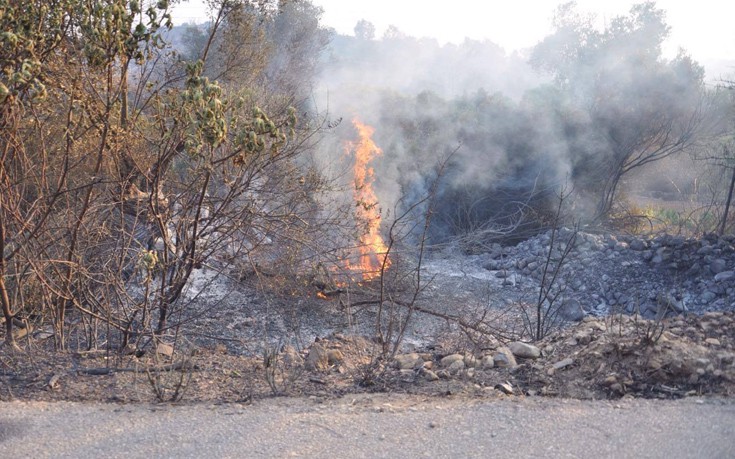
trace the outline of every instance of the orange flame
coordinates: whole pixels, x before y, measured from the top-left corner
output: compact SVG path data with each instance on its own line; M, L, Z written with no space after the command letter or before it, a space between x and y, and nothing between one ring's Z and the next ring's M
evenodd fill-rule
M369 280L380 276L381 268L390 266L390 261L387 257L388 249L380 234L381 217L377 198L372 187L374 180L374 169L368 164L377 156L382 154L382 150L371 139L375 129L362 123L358 119L353 119L353 124L358 131L359 141L348 143L348 152L354 150L355 154L354 175L355 184L354 193L354 199L356 207L356 216L359 223L365 225L363 233L360 237L359 260L356 264L347 263L350 271L362 273L363 280Z

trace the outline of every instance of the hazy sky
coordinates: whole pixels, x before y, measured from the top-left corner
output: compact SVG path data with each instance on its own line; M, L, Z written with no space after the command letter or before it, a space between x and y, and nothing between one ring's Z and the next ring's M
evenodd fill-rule
M550 32L551 19L556 5L564 2L555 0L323 0L311 0L324 9L323 24L345 34L352 34L358 19L365 19L375 24L378 38L389 25L394 25L408 35L419 37L434 37L442 43L449 42L459 43L466 37L477 39L489 39L510 51L532 46ZM724 0L658 0L657 5L667 11L667 20L673 31L666 50L668 56L674 55L679 47L685 48L698 60L735 59L735 2ZM641 2L626 0L576 0L581 10L596 13L600 21L626 13L632 4ZM192 0L177 7L174 18L178 22L195 20L204 16L200 0Z

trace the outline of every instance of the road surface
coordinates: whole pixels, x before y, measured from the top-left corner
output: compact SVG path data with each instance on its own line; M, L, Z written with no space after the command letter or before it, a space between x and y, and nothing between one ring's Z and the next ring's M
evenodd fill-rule
M631 400L611 401L586 401L525 398L493 401L389 395L361 395L335 400L280 398L258 401L251 405L132 405L31 402L0 402L0 458L141 458L164 457L188 458L215 457L249 458L268 457L352 458L367 457L417 457L540 458L544 457L615 458L735 458L735 400L689 399L674 401Z

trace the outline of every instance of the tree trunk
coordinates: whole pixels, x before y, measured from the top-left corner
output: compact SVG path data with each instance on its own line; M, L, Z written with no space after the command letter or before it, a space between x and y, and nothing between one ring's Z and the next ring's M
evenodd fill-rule
M735 189L735 166L733 172L731 179L729 190L725 206L724 213L719 231L719 234L721 237L724 233L726 226L729 210L731 203L734 187Z
M608 216L612 208L615 201L615 196L622 174L614 173L615 174L607 179L599 199L594 220L598 221Z
M5 227L2 215L2 211L0 208L0 303L5 321L6 334L5 341L7 345L14 348L17 347L13 334L13 316L10 301L5 282L5 274L6 270L5 265L4 251L5 247ZM0 199L0 205L2 204Z

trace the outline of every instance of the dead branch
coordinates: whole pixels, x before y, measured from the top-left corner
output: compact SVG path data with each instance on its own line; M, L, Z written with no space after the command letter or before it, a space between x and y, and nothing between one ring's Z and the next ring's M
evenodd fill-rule
M199 371L202 369L196 364L192 365L187 362L179 362L160 366L135 368L135 367L114 368L102 367L78 369L76 373L96 376L103 375L109 375L118 372L131 372L135 373L158 372L183 371Z

